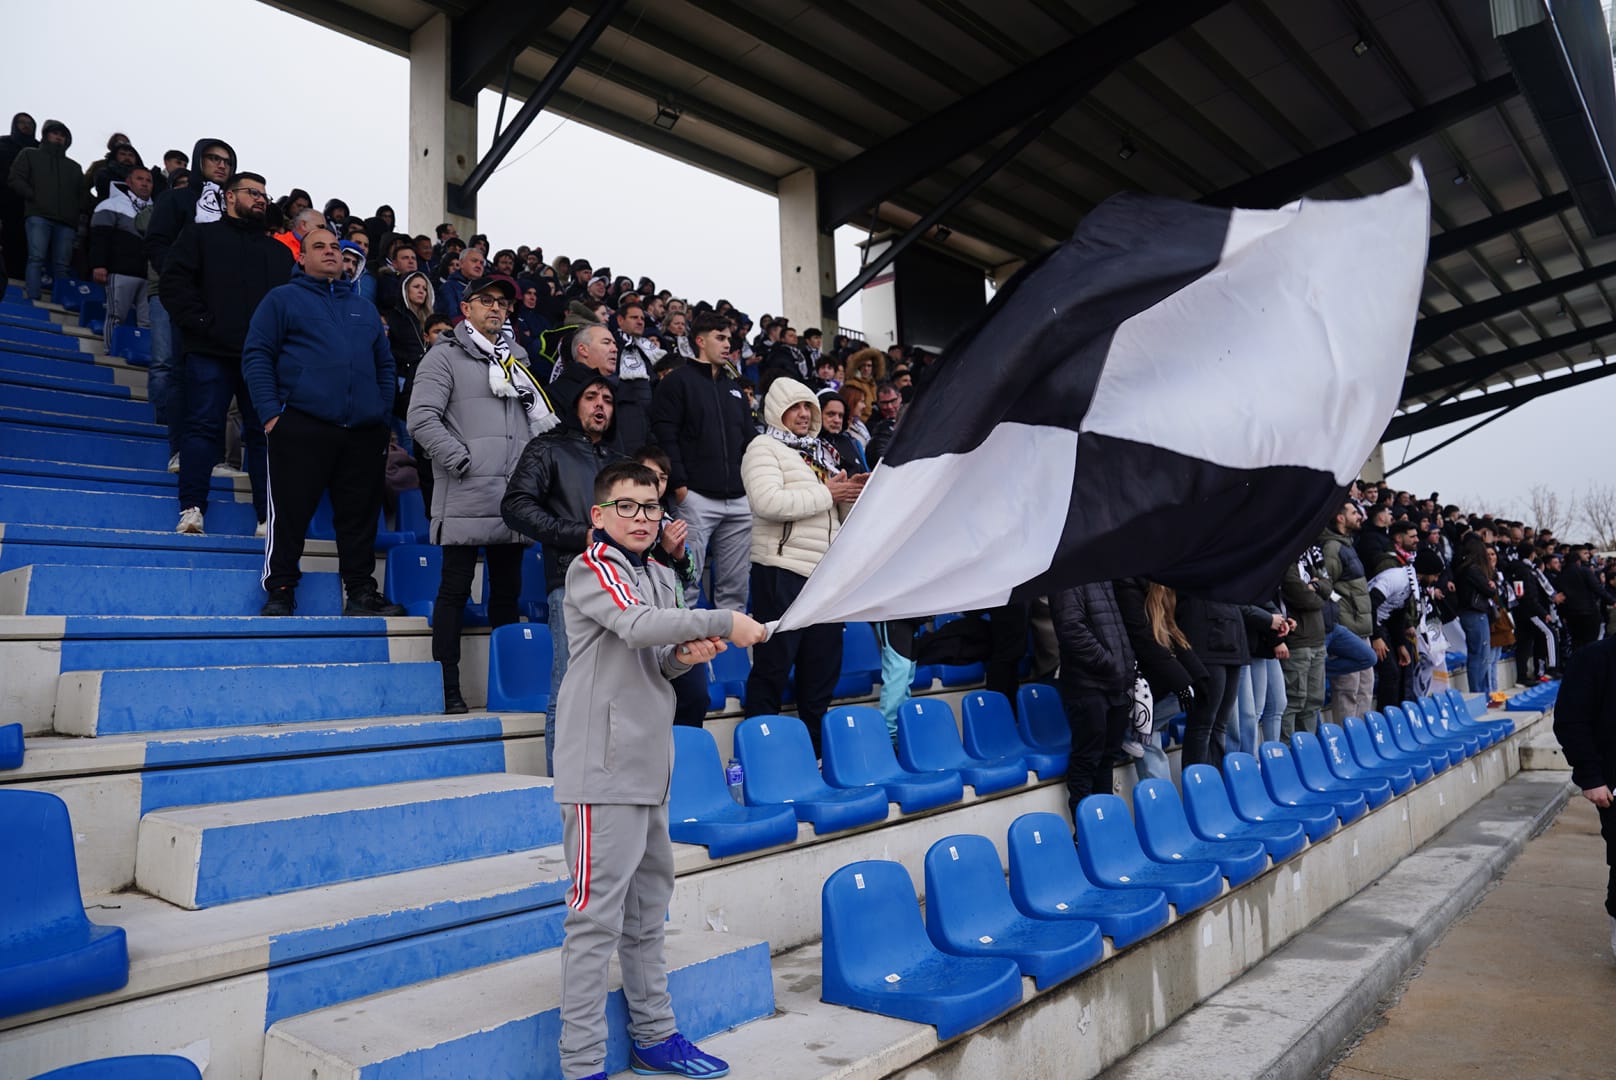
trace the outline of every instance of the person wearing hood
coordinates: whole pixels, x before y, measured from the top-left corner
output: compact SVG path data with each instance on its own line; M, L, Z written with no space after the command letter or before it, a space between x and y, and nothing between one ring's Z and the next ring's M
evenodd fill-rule
M778 377L771 385L763 403L767 436L750 440L741 462L745 493L752 512L750 589L753 617L762 623L779 619L793 602L839 530L843 517L864 487L863 477L850 477L820 438L821 414L818 399L807 386L789 377ZM818 757L821 724L840 676L843 628L838 622L776 633L753 649L753 663L746 687L745 710L747 717L778 714L788 677L792 679L799 717L806 726Z
M0 183L0 254L4 260L5 271L8 278L22 279L26 273L27 245L25 225L24 198L6 183ZM18 112L12 119L9 134L0 138L0 178L8 178L13 164L22 151L38 146L35 119L27 112Z
M324 205L323 211L328 227L340 240L346 238L348 233L347 226L350 213L348 205L339 198L331 198Z
M55 120L47 120L42 130L42 143L19 152L7 176L10 189L22 198L28 257L25 273L25 295L31 302L40 298L44 268L49 262L53 283L53 299L60 304L70 283L69 265L80 213L84 203L82 166L66 155L73 137L65 124Z
M408 450L413 450L406 423L414 379L419 363L432 345L426 334L426 322L434 313L435 298L429 275L418 270L405 275L393 304L384 311L390 348L395 364L395 378L398 388L394 403L394 432L400 436L400 444ZM429 470L429 465L418 460L418 466L424 474ZM431 488L430 483L424 487L423 498L430 498Z
M126 179L133 168L145 167L138 152L129 142L118 142L110 148L107 158L95 165L86 177L86 187L93 204L104 200L111 194L112 182Z
M340 244L343 268L343 278L353 286L355 294L375 304L375 280L366 271L367 253L363 245L353 240L341 240Z
M433 610L433 659L442 665L446 713L466 713L459 677L461 625L480 549L486 550L490 622L495 628L517 621L525 540L501 516L507 483L528 443L560 424L543 389L526 365L526 355L503 326L516 296L509 278L490 277L469 288L452 339L429 349L417 370L408 412L409 434L430 454L434 475L430 541L442 546L442 575Z
M90 224L88 260L93 280L107 288L104 340L110 353L115 329L132 310L136 325L143 328L149 325L147 265L144 246L144 232L150 218L153 177L147 168L139 166L129 171L125 179L113 181L111 194L95 207Z
M379 205L374 215L363 222L371 250L380 251L386 239L395 229L396 216L392 207L386 204Z
M403 616L404 609L383 597L375 584L375 542L385 483L384 462L389 440L388 420L395 391L392 359L376 309L342 280L339 243L329 231L314 230L305 239L301 262L291 281L268 291L252 315L240 362L246 389L240 402L244 420L254 425L260 415L269 441L273 497L262 584L267 595L261 616L293 615L306 530L322 497L329 493L335 528L339 570L346 594L344 616ZM181 250L190 239L230 227L222 222L190 231L181 241ZM284 258L287 249L259 232L264 249Z
M549 624L553 645L550 692L556 693L567 670L569 655L564 608L564 588L568 568L590 543L594 484L597 475L606 465L627 459L614 448L615 418L613 390L609 380L597 373L583 382L575 399L569 403L558 402L561 425L528 443L509 478L501 504L501 515L508 526L542 545ZM554 775L554 710L546 717L545 750L549 774Z

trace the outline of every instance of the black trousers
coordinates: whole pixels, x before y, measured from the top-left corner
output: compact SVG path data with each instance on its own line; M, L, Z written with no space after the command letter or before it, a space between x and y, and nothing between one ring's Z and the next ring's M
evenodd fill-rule
M1616 806L1599 809L1601 830L1606 846L1607 863L1610 869L1606 903L1606 911L1612 918L1616 918Z
M674 724L700 728L704 723L710 703L708 687L708 666L701 663L685 674L670 680L676 696Z
M374 548L382 498L389 430L384 422L360 428L343 428L290 408L281 414L268 438L269 476L268 539L262 583L267 590L296 586L301 576L299 567L308 526L323 494L330 492L341 579L348 590L373 584L375 561Z
M1597 641L1599 636L1600 618L1597 612L1590 613L1564 612L1564 620L1568 628L1570 639L1569 653L1573 653L1584 646L1592 644Z
M436 661L458 666L461 654L461 635L465 606L469 598L479 551L486 550L486 563L489 580L489 619L493 628L513 623L519 619L518 597L521 589L522 557L526 546L522 544L489 545L484 549L475 546L449 545L442 547L442 573L433 611L432 657Z
M1026 602L1014 602L988 611L992 652L985 666L985 690L1003 693L1015 709L1020 663L1028 648L1029 606Z
M1542 634L1530 618L1517 615L1515 619L1515 641L1517 676L1517 682L1523 686L1529 686L1536 682L1538 675L1538 660L1540 655L1545 654L1546 643L1542 641Z
M1069 809L1074 813L1079 803L1090 794L1111 794L1113 790L1113 762L1122 745L1129 724L1130 706L1126 697L1117 702L1100 690L1059 686L1072 738L1066 781Z
M1399 665L1397 661L1397 644L1389 642L1388 656L1376 663L1375 702L1376 707L1382 709L1392 706L1399 706L1409 695L1405 694L1405 681L1412 668ZM1405 645L1411 657L1415 655L1416 645Z
M432 462L425 447L421 443L416 443L414 451L426 518L430 521L432 506L432 498L435 480Z
M795 664L793 683L799 719L807 726L816 757L820 756L821 724L831 702L841 669L843 625L835 622L772 635L769 640L753 647L751 671L746 684L745 716L778 715L784 690ZM752 617L762 623L780 618L801 590L807 579L782 568L753 564L750 577Z
M1209 663L1205 665L1208 674L1204 695L1199 688L1187 714L1185 740L1181 758L1182 767L1204 763L1221 768L1225 752L1226 731L1233 718L1238 697L1239 666Z

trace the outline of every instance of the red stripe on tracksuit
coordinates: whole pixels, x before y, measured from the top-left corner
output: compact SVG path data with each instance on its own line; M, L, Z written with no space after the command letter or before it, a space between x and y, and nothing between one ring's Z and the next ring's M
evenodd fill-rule
M590 887L591 809L589 804L576 804L578 815L578 844L576 864L573 868L573 897L569 905L573 909L582 911L587 907Z
M586 549L582 556L586 563L595 574L602 588L608 592L621 611L640 602L605 556L606 545L597 543Z

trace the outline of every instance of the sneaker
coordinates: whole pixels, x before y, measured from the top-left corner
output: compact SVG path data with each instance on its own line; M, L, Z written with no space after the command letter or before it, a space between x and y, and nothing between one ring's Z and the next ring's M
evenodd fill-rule
M183 510L176 528L176 533L192 535L205 535L203 511L198 507L191 507Z
M270 591L268 599L261 609L260 616L269 617L280 617L291 616L295 609L295 590L287 585Z
M259 521L255 529L255 537L260 538L267 538L267 521Z
M172 474L177 474L180 470L180 455L176 452L171 455L167 465L167 471Z
M403 616L407 613L402 606L391 602L372 585L370 588L348 592L343 614L347 616L375 616L394 617Z
M644 1047L634 1044L631 1049L630 1066L634 1073L642 1075L660 1075L666 1074L705 1078L726 1076L730 1071L726 1062L702 1051L678 1032L655 1046Z
M242 470L234 468L227 463L219 463L212 468L212 476L220 478L238 478L247 476L248 474Z

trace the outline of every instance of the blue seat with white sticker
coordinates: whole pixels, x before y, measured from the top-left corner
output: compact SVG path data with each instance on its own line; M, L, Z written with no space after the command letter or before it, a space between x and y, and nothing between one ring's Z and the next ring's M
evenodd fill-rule
M974 757L964 749L952 709L942 698L929 697L907 700L899 708L897 748L898 759L903 768L911 772L957 771L978 796L1026 784L1028 773L1026 763L1021 757L986 760Z
M746 682L750 672L750 662L746 650L731 646L715 656L706 666L708 672L710 705L711 711L721 711L728 707L728 700L732 698L744 704Z
M1402 752L1427 756L1440 773L1458 764L1464 757L1463 748L1457 745L1437 745L1417 740L1400 706L1389 706L1382 710L1378 718L1371 713L1367 718L1373 728L1378 721L1388 731L1393 742Z
M1369 809L1375 809L1391 800L1393 791L1390 780L1366 776L1351 781L1337 776L1329 767L1324 750L1316 736L1305 731L1298 731L1292 734L1290 750L1299 777L1306 788L1329 795L1338 791L1362 793Z
M518 597L519 613L531 622L548 623L548 594L544 574L542 547L535 543L524 551L521 562L521 584ZM400 521L401 528L406 526L401 500ZM418 533L418 542L424 542L427 535L424 531Z
M1093 921L1032 919L1018 911L1010 898L996 848L990 840L978 835L959 834L942 838L933 844L924 858L926 928L932 943L944 952L961 957L1007 957L1015 962L1023 975L1034 978L1039 989L1047 989L1095 965L1105 954L1101 928Z
M1243 820L1255 823L1293 821L1302 824L1310 841L1317 842L1337 830L1340 823L1333 804L1326 803L1292 806L1278 804L1268 792L1254 756L1238 752L1225 755L1223 766L1224 777L1230 801L1237 815Z
M1281 806L1329 808L1335 812L1344 825L1368 813L1367 799L1361 791L1344 789L1327 791L1314 791L1303 782L1289 747L1279 741L1267 741L1258 748L1263 782L1274 802Z
M1014 713L1007 697L996 691L975 691L965 695L962 706L963 742L966 750L977 758L1021 758L1042 780L1066 775L1069 752L1040 750L1025 743L1017 730Z
M911 813L960 801L963 797L963 780L957 771L944 770L928 773L912 773L903 769L895 756L882 713L871 706L837 706L826 713L822 726L823 776L835 787L854 789L876 787L884 790L889 801L897 803L903 812Z
M1432 729L1427 723L1422 709L1415 702L1405 701L1401 707L1401 712L1417 742L1426 747L1440 747L1449 751L1451 757L1455 750L1462 756L1459 760L1473 756L1481 751L1484 744L1483 738L1474 732L1451 735Z
M672 841L706 846L712 859L794 842L798 833L797 816L790 807L742 806L731 797L713 735L702 728L674 726L674 765L669 794L669 830Z
M1268 850L1260 840L1230 838L1204 839L1192 832L1177 790L1168 780L1150 779L1137 784L1133 790L1134 817L1141 846L1148 858L1163 863L1207 862L1216 865L1232 887L1237 887L1261 874L1268 866Z
M1320 723L1317 738L1323 750L1328 768L1338 778L1350 782L1366 779L1384 780L1390 785L1394 794L1400 795L1413 787L1415 782L1412 769L1407 766L1396 766L1389 763L1375 767L1367 767L1359 763L1350 749L1349 738L1343 728L1329 723Z
M813 748L805 725L795 717L764 715L745 719L734 731L734 751L744 770L743 790L748 806L789 806L799 819L813 824L816 835L883 821L887 817L889 805L885 790L832 788L826 784L816 768Z
M1071 730L1062 699L1055 687L1043 684L1028 683L1021 686L1017 692L1018 726L1022 737L1029 745L1045 750L1069 753L1071 748Z
M545 624L513 623L493 629L490 637L487 688L488 710L496 711L546 712L550 707L553 645L549 627Z
M183 1057L168 1055L134 1055L94 1060L67 1066L36 1076L32 1080L202 1080L202 1073L193 1062Z
M1307 844L1306 830L1300 821L1280 821L1248 822L1237 815L1232 804L1222 775L1217 768L1209 765L1192 765L1183 770L1183 807L1189 828L1195 836L1207 841L1252 840L1261 843L1276 864L1300 852Z
M1113 794L1098 794L1085 797L1075 811L1078 856L1086 876L1101 887L1116 889L1161 889L1181 916L1218 898L1225 882L1220 868L1216 863L1187 860L1170 864L1154 861L1144 853L1125 802Z
M952 1039L1018 1006L1022 999L1021 973L1015 961L1001 957L956 957L943 953L928 938L912 881L903 866L895 862L871 860L849 864L829 875L822 890L822 998L827 1003L935 1026L939 1040Z
M1381 718L1372 714L1365 718L1351 717L1344 718L1342 726L1348 738L1348 746L1358 764L1367 768L1394 768L1405 767L1410 769L1416 784L1429 781L1438 769L1432 759L1425 755L1405 753L1396 747Z
M1166 894L1157 888L1109 889L1099 887L1086 876L1074 846L1070 827L1063 816L1046 812L1032 812L1017 817L1008 830L1010 898L1022 914L1041 919L1075 919L1095 922L1119 950L1140 940L1168 924L1172 914Z
M1477 740L1482 748L1490 747L1508 734L1496 726L1463 725L1453 716L1451 708L1435 696L1428 696L1415 703L1405 701L1405 709L1412 705L1417 707L1429 731L1434 735L1448 738L1471 737Z
M396 603L404 606L408 615L430 618L442 577L442 548L436 545L424 544L400 544L389 551L384 574L384 592ZM484 602L467 602L463 625L486 626L488 621L486 598L488 577L484 574ZM316 536L312 524L309 536Z

